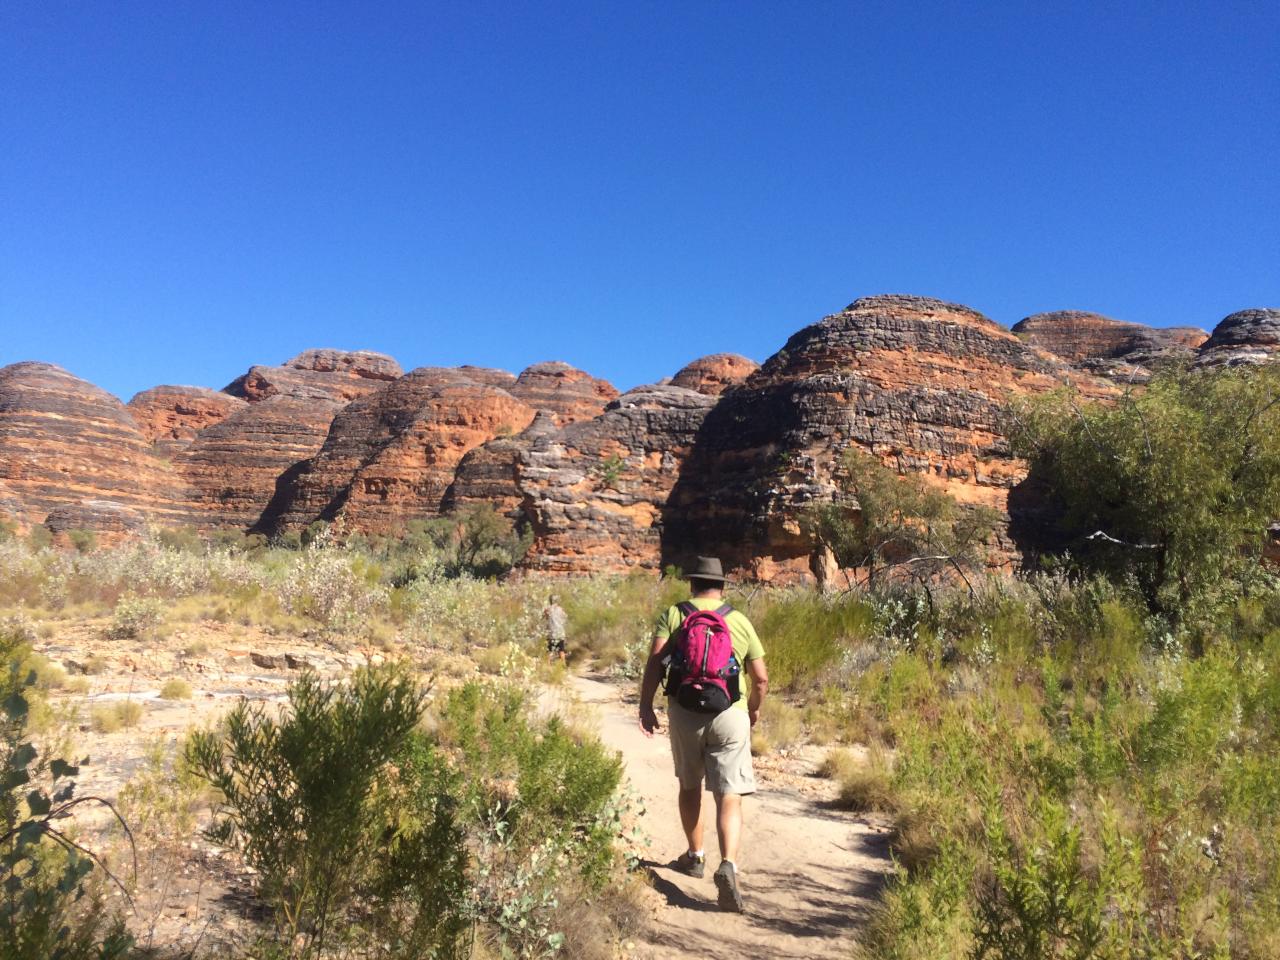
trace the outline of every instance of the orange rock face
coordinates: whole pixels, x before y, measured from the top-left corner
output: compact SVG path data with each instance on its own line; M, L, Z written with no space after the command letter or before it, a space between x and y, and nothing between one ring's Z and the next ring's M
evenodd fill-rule
M1013 326L1013 333L1025 342L1057 356L1087 372L1117 380L1142 382L1150 378L1151 364L1167 359L1192 360L1197 349L1208 339L1208 332L1192 327L1157 328L1115 320L1098 314L1080 311L1056 311L1027 317Z
M392 357L367 351L307 350L278 367L256 366L224 388L225 393L254 403L280 394L300 399L317 399L338 402L347 402L375 391L404 374L399 365Z
M544 575L616 574L633 569L660 570L664 507L714 398L687 389L668 385L637 388L613 401L601 416L537 434L520 456L516 473L525 516L532 524L536 541L522 565L527 572Z
M206 388L183 386L159 386L139 393L132 398L127 406L142 433L162 454L171 456L186 448L200 431L221 421L245 406L245 401L221 392Z
M592 418L602 413L606 405L618 396L618 391L608 382L594 377L563 362L553 361L535 364L522 371L514 384L507 388L513 395L534 409L549 411L559 425Z
M299 528L316 519L334 519L341 511L350 529L392 533L410 519L438 514L459 462L471 450L501 434L516 434L533 420L534 411L502 389L472 379L468 373L457 369L419 368L379 392L351 403L336 417L322 448L283 489L280 504L272 509L271 524L278 529Z
M247 404L226 419L201 431L175 461L175 467L188 486L186 498L187 523L201 529L251 529L259 526L280 485L321 449L340 404L323 398L278 396Z
M756 362L736 354L721 353L699 358L686 365L671 380L672 385L689 389L711 396L719 396L726 389L742 382L760 367Z
M539 411L531 424L515 436L495 438L466 453L459 463L442 505L442 511L449 513L487 504L512 520L524 520L522 509L523 494L520 488L518 472L521 458L539 438L553 435L559 427L548 411Z
M970 308L921 297L882 296L859 299L843 311L800 331L739 388L727 392L707 416L664 514L664 560L684 566L696 554L717 554L749 574L768 578L807 577L817 559L799 521L806 507L835 492L834 472L845 449L858 448L901 470L922 473L962 503L985 504L1007 513L1010 490L1024 477L1024 466L1010 455L1002 424L1004 410L1011 397L1053 389L1071 377L1069 369ZM1089 380L1089 388L1103 394L1108 389Z
M178 522L176 480L169 468L153 454L150 444L119 399L51 364L26 361L0 369L0 491L8 503L17 505L18 519L25 527L42 523L53 510L76 508L93 501L108 501L162 524ZM92 508L85 507L80 516L89 516Z

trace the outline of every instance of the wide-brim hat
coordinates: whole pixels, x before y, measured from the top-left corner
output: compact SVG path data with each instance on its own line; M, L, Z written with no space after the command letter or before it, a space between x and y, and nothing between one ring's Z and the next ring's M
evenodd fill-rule
M708 557L698 556L692 569L685 572L685 579L711 581L722 583L726 582L721 561L718 557Z

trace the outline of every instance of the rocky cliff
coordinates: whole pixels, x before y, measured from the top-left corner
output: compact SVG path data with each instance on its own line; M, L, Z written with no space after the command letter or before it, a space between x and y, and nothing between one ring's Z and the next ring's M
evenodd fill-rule
M1144 381L1150 377L1152 365L1166 359L1193 360L1196 350L1208 339L1209 333L1194 327L1158 328L1115 320L1098 314L1081 311L1057 311L1029 316L1013 326L1012 332L1026 343L1055 355L1089 373L1126 381Z
M56 366L37 362L23 362L0 368L0 497L24 527L43 523L51 511L61 510L88 523L96 512L103 515L97 503L104 501L171 524L181 522L176 479L168 465L154 455L151 445L123 404L115 397Z
M388 385L385 389L352 402L338 413L320 450L282 488L264 523L275 529L297 529L317 519L333 520L341 510L350 528L391 533L409 519L436 515L464 454L501 434L514 434L530 424L535 411L501 388L474 379L471 371L443 368L420 368Z
M891 295L865 298L801 331L741 385L728 390L706 418L664 513L663 558L683 566L696 553L717 553L750 575L766 578L806 576L815 559L799 521L806 507L834 491L833 473L844 450L854 446L901 470L922 473L963 503L981 503L1007 512L1009 492L1024 475L1022 464L1010 456L1001 418L1011 397L1051 389L1071 378L1071 370L972 309L927 298Z
M173 463L186 485L184 499L187 524L202 530L221 529L258 529L264 513L279 491L323 445L340 404L326 398L276 395L246 405L228 418L201 431Z
M1224 318L1215 328L1212 335L1202 346L1197 363L1204 366L1231 366L1275 362L1280 359L1280 308L1262 308L1239 311Z
M301 399L317 399L335 402L347 402L372 392L404 375L399 365L392 357L368 351L343 351L320 349L306 351L278 366L253 366L244 374L225 387L223 392L253 402L280 395Z
M171 457L185 449L200 431L222 421L246 405L244 400L209 388L165 385L152 388L137 394L129 401L127 408L144 436L162 455Z
M522 567L529 573L559 575L622 572L633 568L659 570L662 560L663 510L703 422L716 399L686 388L669 385L642 387L616 398L599 417L569 425L557 431L540 430L520 452L515 471L524 515L532 524L536 540Z

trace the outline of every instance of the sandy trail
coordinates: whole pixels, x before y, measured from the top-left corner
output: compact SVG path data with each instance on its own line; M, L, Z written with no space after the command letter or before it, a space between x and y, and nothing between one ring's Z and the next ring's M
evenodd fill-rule
M645 861L650 873L655 906L635 955L647 958L791 958L846 957L890 866L883 827L833 808L819 795L794 787L795 777L771 776L757 767L760 792L744 801L744 836L739 859L740 881L748 913L742 916L719 911L711 873L719 862L715 838L714 802L709 794L703 800L709 862L706 879L696 880L671 869L668 864L685 847L676 804L676 787L665 729L651 740L638 730L635 704L623 702L624 687L579 676L569 680L569 694L597 712L602 740L622 753L630 782L647 808L641 825L650 842Z

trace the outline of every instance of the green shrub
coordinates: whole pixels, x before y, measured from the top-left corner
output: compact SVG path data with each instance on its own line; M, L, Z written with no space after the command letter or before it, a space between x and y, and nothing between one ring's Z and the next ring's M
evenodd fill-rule
M105 704L96 704L90 708L90 724L96 733L112 733L124 728L132 728L140 722L144 709L141 703L129 699Z
M1280 370L1263 366L1212 371L1167 369L1157 372L1145 389L1130 391L1111 404L1083 404L1067 391L1023 403L1015 414L1014 447L1031 462L1031 482L1046 492L1054 528L1038 531L1048 552L1083 570L1099 573L1119 584L1135 583L1150 611L1175 621L1195 620L1223 602L1231 602L1239 586L1256 572L1280 491Z
M422 711L423 695L404 672L394 668L358 670L350 685L328 684L309 672L289 686L287 710L279 718L263 704L239 703L219 730L194 735L185 751L193 771L221 793L223 800L209 836L243 851L246 861L255 868L258 893L274 912L274 948L286 956L314 956L335 940L359 935L353 911L357 904L374 919L366 946L383 945L387 956L420 955L402 952L410 942L419 950L452 951L464 931L464 920L456 910L441 909L461 899L465 854L453 818L448 778L430 746L413 735Z
M193 689L188 682L180 678L171 678L164 683L159 692L159 698L167 700L182 700L191 699L193 695Z
M125 930L122 919L109 913L88 882L95 868L91 853L68 835L67 820L81 804L105 802L74 797L76 767L59 758L43 759L28 735L27 725L36 678L23 664L31 652L20 635L11 630L0 630L0 832L0 954L7 960L112 960L130 955L134 943Z
M125 595L116 604L111 623L106 632L107 638L113 640L142 640L152 638L164 620L164 608L160 601L154 598Z

